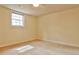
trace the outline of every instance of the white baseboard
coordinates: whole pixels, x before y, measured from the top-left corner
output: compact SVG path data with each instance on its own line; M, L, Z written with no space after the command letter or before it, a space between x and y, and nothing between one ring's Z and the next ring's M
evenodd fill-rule
M0 45L0 47L4 47L13 45L21 43L30 41L35 40L37 39L29 39L31 40L22 41L10 43L2 45Z
M44 41L48 41L48 42L60 44L70 46L74 47L78 47L79 49L79 45L75 44L67 43L67 42L55 41L51 40L53 41L48 40L44 40Z

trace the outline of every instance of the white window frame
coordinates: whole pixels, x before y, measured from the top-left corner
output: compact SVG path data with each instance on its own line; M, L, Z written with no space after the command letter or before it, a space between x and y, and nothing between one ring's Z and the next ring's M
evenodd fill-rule
M12 26L17 26L17 27L24 27L24 15L18 13L15 13L13 12L11 13L11 24ZM17 20L14 20L14 22L15 24L13 24L13 14L15 14L15 15L19 16L19 15L22 16L22 19L20 20L18 18ZM22 24L19 24L19 23L22 23ZM18 23L15 23L18 22ZM21 21L21 22L20 21Z

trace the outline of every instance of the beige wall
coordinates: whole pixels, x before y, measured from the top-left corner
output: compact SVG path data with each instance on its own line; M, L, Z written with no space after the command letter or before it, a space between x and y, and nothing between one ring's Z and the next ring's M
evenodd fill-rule
M49 15L45 15L37 17L26 15L25 16L25 23L24 27L15 27L11 26L11 10L3 7L0 7L0 47L3 46L4 46L17 43L21 42L28 41L35 39L39 39L52 42L64 44L70 45L77 46L79 47L79 8L72 9L60 12L48 14Z
M41 40L44 40L57 43L65 44L74 46L78 46L79 48L79 8L75 8L75 9L66 10L61 12L53 13L46 15L38 17L39 18L38 21L38 28L39 26L38 30L39 38L41 38Z
M25 23L24 27L15 27L11 26L11 10L3 7L0 7L0 47L3 46L4 46L17 43L25 41L29 41L35 39L36 39L36 17L31 16L27 15L25 15Z

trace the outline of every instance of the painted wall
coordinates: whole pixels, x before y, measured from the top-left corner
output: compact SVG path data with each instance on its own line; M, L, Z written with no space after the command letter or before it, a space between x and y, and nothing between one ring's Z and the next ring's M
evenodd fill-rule
M77 46L79 47L79 8L72 9L60 12L48 14L49 15L45 15L37 17L26 15L25 16L25 23L24 27L15 27L11 26L11 10L3 7L0 7L0 47L3 46L4 46L17 43L21 42L28 41L35 39L39 39L52 42L64 44L70 45Z
M38 17L38 28L39 26L38 30L38 34L40 39L43 40L49 41L52 42L64 44L68 45L77 46L79 47L79 8L75 8L75 9L66 10L61 12L52 13L47 15L45 15Z
M11 26L11 10L0 6L0 47L3 46L4 46L17 43L21 42L28 41L35 39L36 39L36 17L27 15L25 15L25 23L24 27L15 27Z

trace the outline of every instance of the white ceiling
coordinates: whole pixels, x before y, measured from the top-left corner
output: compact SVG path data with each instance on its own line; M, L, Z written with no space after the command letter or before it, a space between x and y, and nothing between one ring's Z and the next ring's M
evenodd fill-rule
M33 5L31 4L4 4L3 6L7 7L14 10L25 13L30 15L37 16L47 14L52 12L53 13L65 10L73 8L79 7L79 4L42 4L38 7L33 7Z

